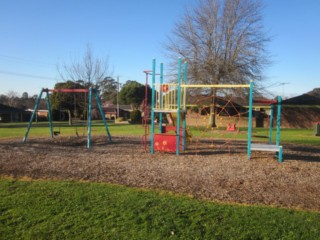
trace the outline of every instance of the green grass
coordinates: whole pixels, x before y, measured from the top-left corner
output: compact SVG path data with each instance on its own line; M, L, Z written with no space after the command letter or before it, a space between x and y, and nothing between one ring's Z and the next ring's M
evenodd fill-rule
M289 129L283 128L285 129L281 129L280 138L282 143L306 144L311 145L320 145L320 137L315 135L315 129ZM247 128L240 128L240 132L229 132L225 131L225 128L217 131L217 129L202 129L194 127L190 127L189 130L192 135L196 137L211 138L225 138L241 140L247 140ZM268 140L268 129L264 128L253 128L252 141L267 142ZM275 142L276 136L276 129L273 129L273 142Z
M301 144L320 145L320 137L315 136L315 130L311 129L281 129L281 143L290 143ZM209 138L229 138L234 139L247 140L247 128L240 128L240 135L236 132L228 132L223 129L219 132L215 128L213 132L209 129L204 129L193 127L189 127L188 130L194 137ZM108 123L108 124L111 135L118 136L116 135L129 136L142 136L144 133L144 127L140 124L132 125L134 124L115 124L112 122ZM27 123L0 123L0 138L7 138L20 137L22 139L26 131ZM67 122L54 122L54 131L59 131L61 136L76 136L76 132L81 136L87 136L87 127L83 125L68 126ZM47 122L40 122L38 123L34 123L29 133L29 137L49 137L49 126ZM267 129L263 128L253 128L253 141L259 141L266 142L267 140L266 136L268 135ZM106 134L104 126L101 121L94 121L92 129L92 135L97 135ZM276 130L274 128L273 133L273 141L275 141ZM156 132L158 131L158 127L156 125Z
M0 123L0 138L12 138L19 137L23 138L27 129L28 123ZM119 135L138 136L138 135L142 136L144 132L144 127L140 124L136 125L132 124L114 124L113 122L108 124L109 129L112 135ZM54 131L59 131L61 136L76 136L76 133L81 136L86 136L88 131L86 125L76 124L70 126L65 122L54 122ZM38 122L33 124L29 132L28 137L50 137L50 131L48 122ZM106 134L105 127L101 121L95 121L92 125L92 129L91 134L96 135Z
M320 213L314 212L299 211L269 207L255 206L244 206L220 204L196 200L188 197L173 195L169 193L135 189L107 184L96 183L46 181L17 181L0 178L0 239L309 239L320 239Z

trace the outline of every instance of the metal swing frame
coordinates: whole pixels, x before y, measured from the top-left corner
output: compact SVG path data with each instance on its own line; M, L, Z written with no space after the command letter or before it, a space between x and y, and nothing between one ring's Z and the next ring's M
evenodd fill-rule
M88 110L88 122L87 145L88 150L91 146L91 139L92 117L91 115L92 111L92 94L94 94L99 110L101 116L103 121L108 138L111 143L113 141L112 140L110 132L102 108L101 103L98 92L95 88L90 88L88 89L54 89L42 88L38 97L36 101L35 106L26 130L22 143L24 143L27 141L28 135L32 126L32 123L34 118L37 113L40 102L42 97L45 92L46 94L46 98L45 96L48 113L48 117L50 132L50 137L53 138L54 136L53 125L51 113L51 105L49 95L49 93L55 92L68 93L79 93L84 92L89 93L88 96L88 103L89 101Z

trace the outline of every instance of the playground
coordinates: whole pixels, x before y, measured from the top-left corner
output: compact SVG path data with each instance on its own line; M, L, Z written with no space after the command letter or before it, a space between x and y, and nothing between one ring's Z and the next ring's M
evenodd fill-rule
M320 153L317 146L305 145L285 144L284 163L278 163L272 152L261 153L253 152L250 161L246 155L246 143L240 142L238 148L227 148L217 142L215 148L210 147L211 141L201 140L201 149L195 144L189 144L188 149L179 156L171 153L156 152L152 155L144 150L141 144L141 137L135 137L113 136L113 143L106 142L106 136L93 136L91 149L86 148L87 137L59 136L52 140L48 137L42 138L30 138L25 144L21 144L21 138L0 139L0 175L25 179L36 179L73 180L100 182L109 182L134 187L162 190L188 195L201 199L233 203L266 205L313 210L320 210L319 196L320 192Z
M55 136L54 125L49 114L49 137L32 136L27 140L29 130L32 134L32 115L22 142L20 138L0 138L0 175L14 178L72 180L115 183L133 187L156 189L189 195L198 198L231 203L268 205L320 211L320 152L317 144L311 144L288 142L280 144L281 97L267 102L270 114L269 125L263 130L266 134L262 140L255 137L256 130L253 126L253 83L242 85L187 85L187 63L183 66L179 59L178 83L163 83L163 65L160 63L160 83L156 82L156 63L154 59L152 71L145 71L147 80L150 74L152 78L152 94L151 113L147 114L145 104L142 124L134 126L131 130L123 126L112 126L110 131L102 110L99 97L95 89L61 90L42 89L35 107L36 110L42 94L46 94L47 105L50 110L49 92L89 92L89 114L87 134L74 136L70 134L63 135L59 128L59 136ZM229 95L228 99L215 99L214 110L211 114L208 103L199 104L198 113L190 114L187 99L189 88L222 89ZM91 107L92 94L96 99L103 123L98 134L92 134ZM217 127L202 125L195 131L190 131L190 115L196 125L200 122L208 122L208 116L213 114L217 116ZM240 106L229 96L236 88L246 92L246 102ZM113 129L127 129L120 134L113 134ZM133 129L140 129L140 133L132 134ZM274 117L274 110L278 113ZM164 124L165 118L169 121Z

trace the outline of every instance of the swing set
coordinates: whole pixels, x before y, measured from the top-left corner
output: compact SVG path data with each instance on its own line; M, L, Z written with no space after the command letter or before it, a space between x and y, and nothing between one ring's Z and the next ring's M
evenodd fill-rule
M94 95L99 109L100 114L102 118L107 135L110 142L112 142L111 134L110 134L109 130L108 125L105 118L98 92L95 88L90 88L88 89L51 89L45 88L41 89L41 91L36 101L33 113L32 113L26 132L22 141L24 143L25 143L28 137L29 132L32 126L32 123L39 106L42 97L44 93L46 93L46 97L45 98L48 111L48 117L50 132L50 137L53 138L55 134L56 135L60 135L60 128L59 131L53 131L53 125L51 113L51 105L49 95L49 93L89 93L88 96L88 123L87 144L87 148L89 149L91 145L91 140L92 118L92 95Z

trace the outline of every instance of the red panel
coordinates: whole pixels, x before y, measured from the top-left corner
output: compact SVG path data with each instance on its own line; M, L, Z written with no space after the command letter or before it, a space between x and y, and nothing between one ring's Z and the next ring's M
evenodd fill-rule
M278 102L275 100L269 100L261 99L263 100L257 99L253 100L254 103L261 103L270 104L274 104Z
M154 150L157 151L172 152L176 152L176 135L164 134L154 134ZM182 138L180 138L180 150L182 150Z

